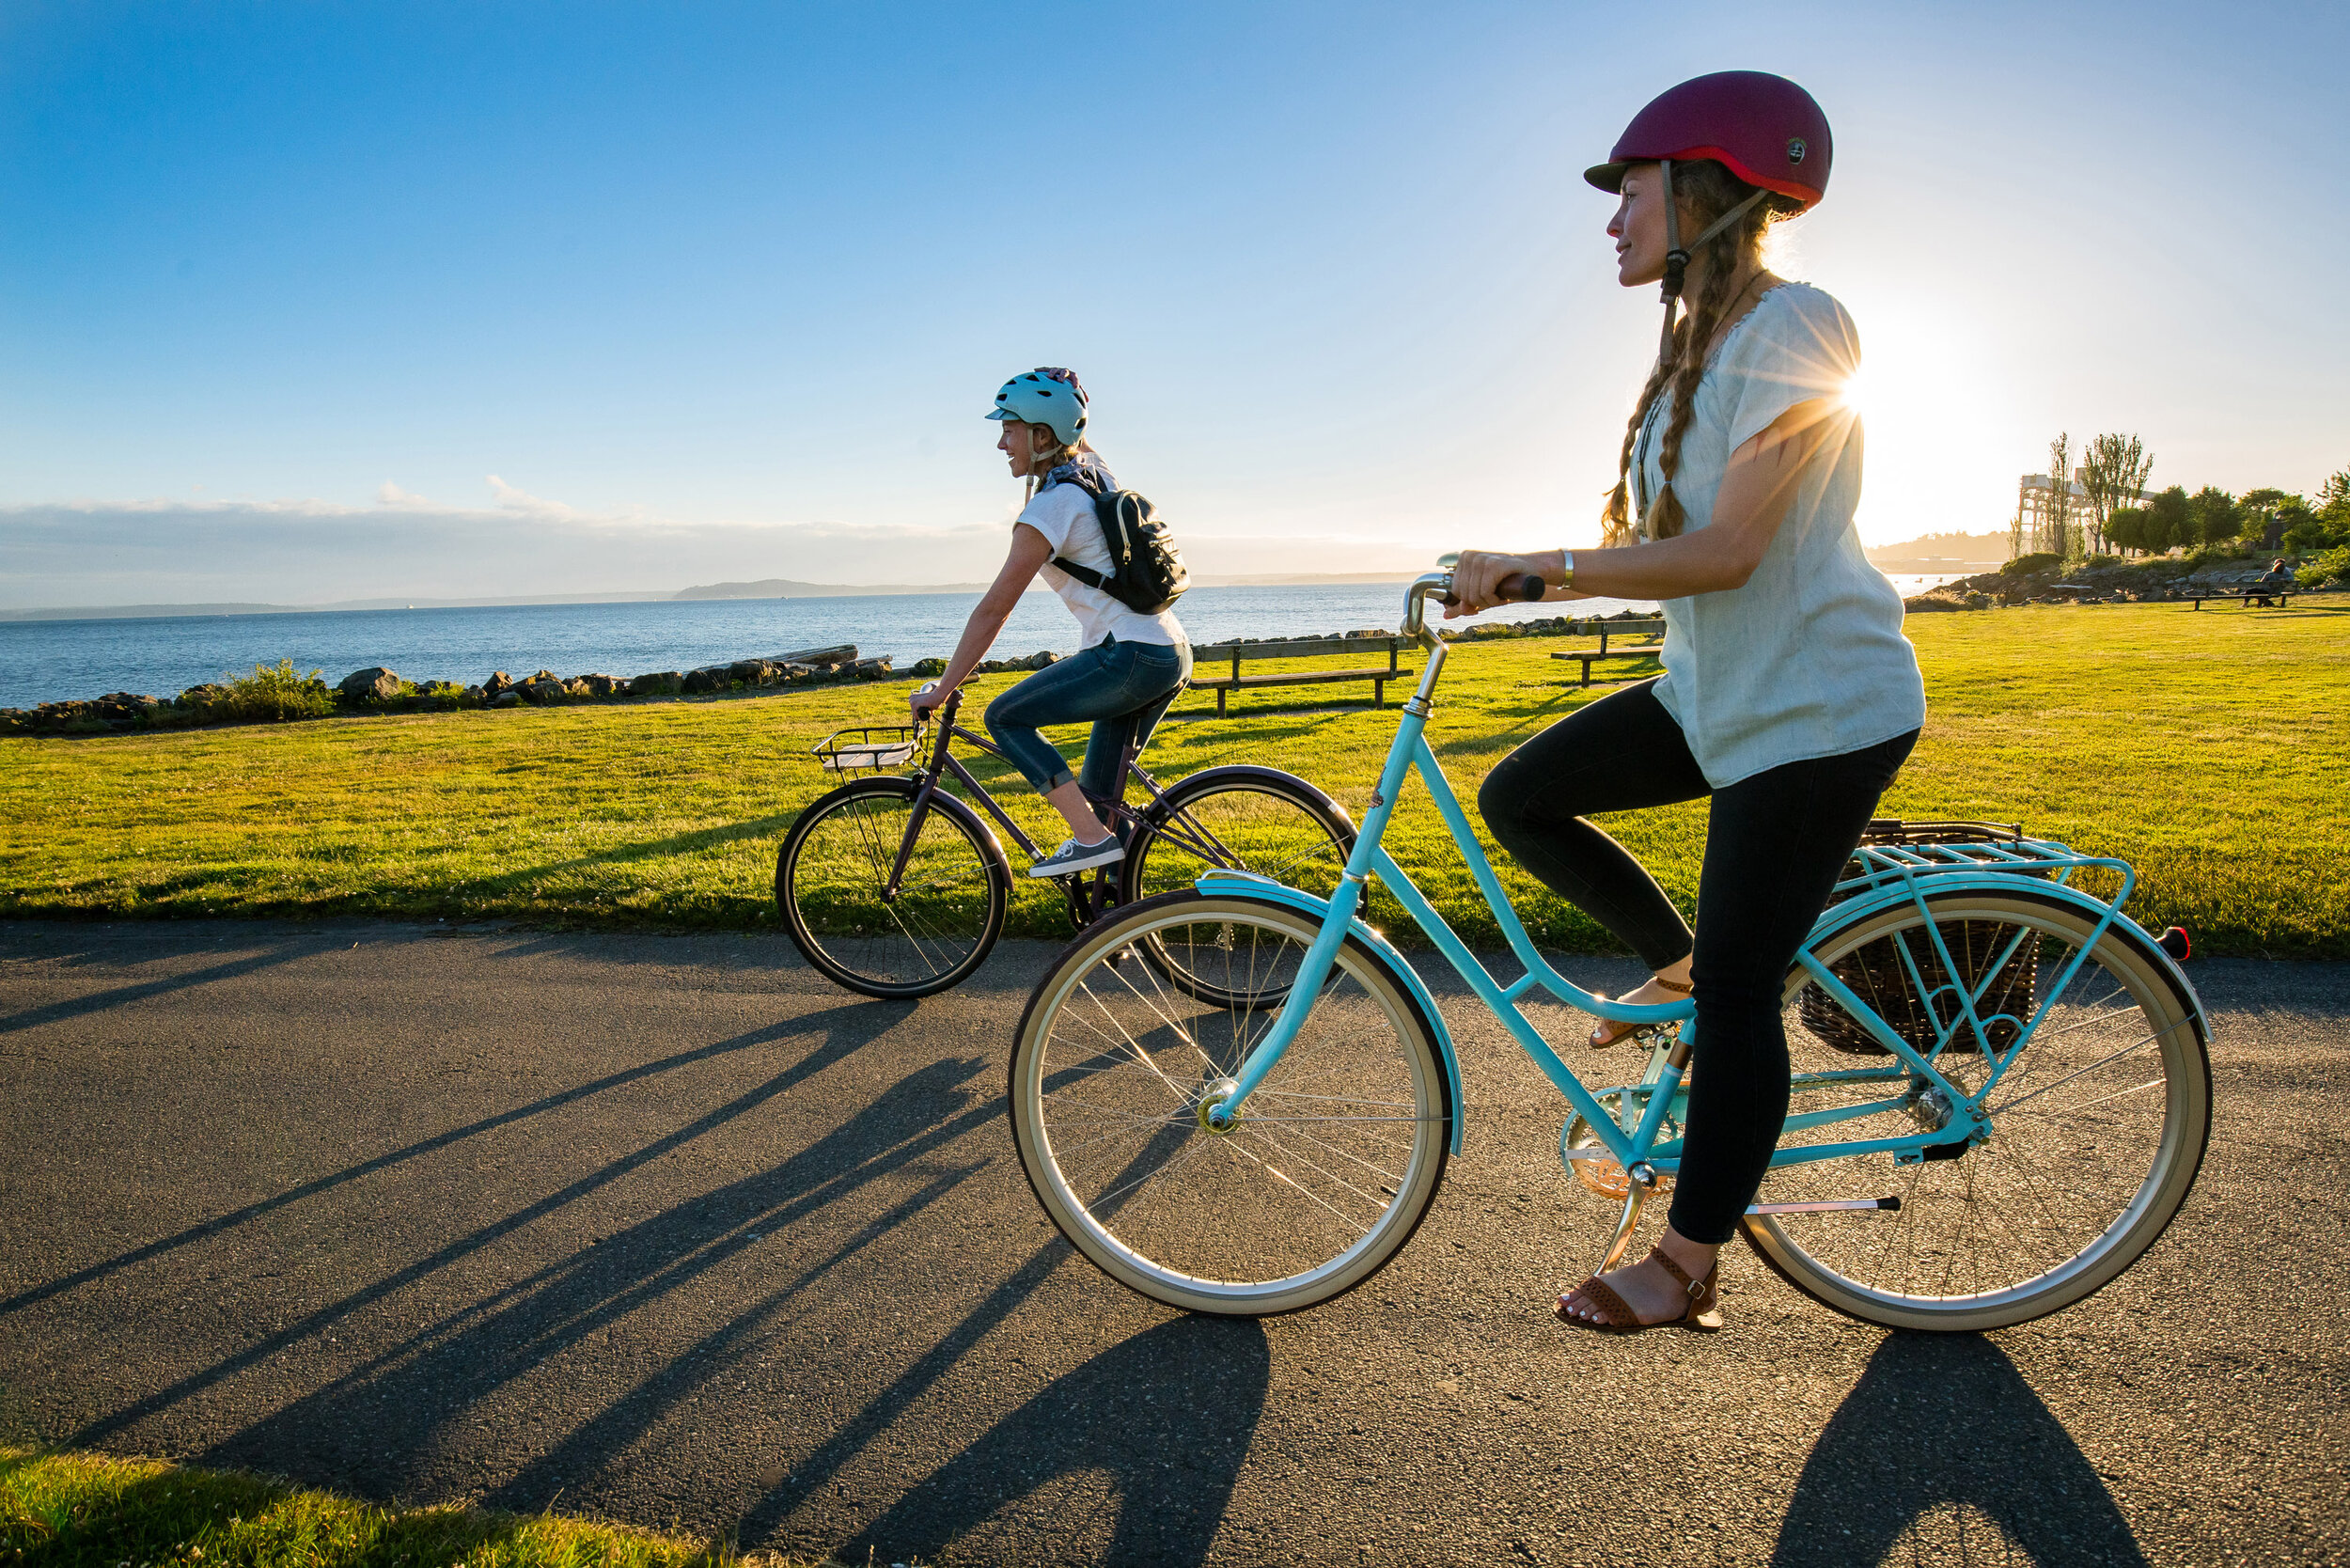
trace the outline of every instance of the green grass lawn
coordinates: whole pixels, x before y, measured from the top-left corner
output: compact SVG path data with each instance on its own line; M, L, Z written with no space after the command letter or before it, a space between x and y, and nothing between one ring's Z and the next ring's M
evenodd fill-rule
M0 1562L22 1568L789 1568L781 1558L746 1559L709 1544L549 1514L522 1516L462 1508L385 1508L242 1473L185 1468L161 1462L0 1449Z
M834 783L805 754L828 730L901 716L904 682L725 698L362 718L110 738L0 740L0 914L21 916L369 915L571 924L774 928L774 856L798 808ZM2272 613L2164 605L2047 606L1916 617L1908 623L1925 669L1932 715L1919 747L1883 807L1888 815L2018 821L2031 833L2135 862L2143 880L2131 908L2147 925L2186 924L2207 952L2350 958L2350 607L2320 603ZM1236 760L1270 762L1308 776L1361 814L1396 719L1299 689L1314 705L1279 708L1277 694L1246 698L1221 722L1209 697L1185 698L1146 759L1162 778ZM1510 746L1609 687L1574 688L1547 638L1465 645L1456 651L1430 733L1464 797ZM1390 847L1473 942L1498 940L1423 794L1414 788L1390 832ZM1684 906L1694 897L1704 808L1692 805L1607 822ZM1554 948L1606 949L1603 933L1511 870L1504 873L1532 929ZM1011 932L1067 935L1058 895L1021 878ZM981 776L1048 846L1063 834L1010 771L990 765ZM976 682L981 698L1018 678L995 675ZM1403 938L1400 913L1372 917Z

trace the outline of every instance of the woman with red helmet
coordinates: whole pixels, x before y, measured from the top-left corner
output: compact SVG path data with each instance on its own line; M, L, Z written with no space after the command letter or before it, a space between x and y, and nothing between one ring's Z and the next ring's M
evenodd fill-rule
M1590 914L1640 956L1653 977L1623 999L1650 1003L1694 992L1697 1010L1684 1156L1667 1230L1647 1260L1585 1281L1558 1301L1561 1321L1597 1329L1718 1325L1716 1257L1757 1191L1787 1113L1789 1058L1780 1012L1784 976L1924 719L1923 688L1896 589L1867 562L1854 525L1863 456L1858 418L1840 395L1859 366L1854 323L1831 295L1770 273L1761 255L1768 229L1823 198L1832 153L1827 121L1806 91L1778 76L1733 71L1684 82L1644 108L1589 181L1621 197L1611 223L1622 285L1663 284L1665 335L1622 440L1619 481L1604 511L1605 547L1532 554L1464 553L1453 576L1460 615L1498 604L1504 580L1531 571L1552 585L1548 598L1658 599L1667 621L1663 674L1592 702L1520 746L1486 778L1479 803L1495 838L1546 886ZM1631 855L1588 817L1701 798L1710 804L1695 933ZM1590 1043L1612 1046L1630 1029L1604 1024Z

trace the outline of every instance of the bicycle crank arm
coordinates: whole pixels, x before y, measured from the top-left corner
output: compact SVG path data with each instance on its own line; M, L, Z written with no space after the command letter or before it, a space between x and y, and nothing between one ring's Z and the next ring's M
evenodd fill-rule
M1903 1202L1897 1195L1878 1199L1757 1204L1749 1206L1744 1213L1757 1216L1861 1211L1900 1211Z

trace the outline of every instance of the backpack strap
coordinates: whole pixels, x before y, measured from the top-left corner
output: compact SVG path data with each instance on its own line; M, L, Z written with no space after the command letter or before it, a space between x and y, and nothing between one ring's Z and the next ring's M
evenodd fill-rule
M1084 585L1099 589L1107 589L1126 563L1120 554L1125 536L1118 524L1118 510L1123 493L1107 487L1082 466L1072 465L1057 482L1074 483L1093 499L1097 522L1111 557L1111 572L1104 573L1057 555L1049 564Z

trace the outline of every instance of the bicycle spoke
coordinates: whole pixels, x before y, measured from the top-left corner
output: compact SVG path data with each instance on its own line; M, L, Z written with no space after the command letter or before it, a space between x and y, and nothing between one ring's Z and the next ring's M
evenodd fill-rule
M913 795L902 788L869 785L817 804L792 836L790 866L778 880L778 893L789 892L793 937L837 980L918 995L959 977L992 940L999 905L989 860L967 828L933 797L917 830L913 820ZM888 892L889 876L901 853L907 861L897 894Z
M1300 916L1263 917L1246 904L1188 917L1180 906L1132 917L1136 931L1096 928L1077 974L1058 985L1049 976L1015 1063L1015 1118L1048 1208L1096 1262L1163 1298L1198 1307L1198 1292L1328 1292L1344 1287L1366 1247L1397 1245L1430 1193L1446 1141L1434 1057L1415 1011L1397 990L1366 985L1361 954L1346 946L1289 1044L1229 1128L1210 1130L1198 1107L1262 1044L1281 1011L1255 1005L1268 977L1293 976L1312 932ZM1124 951L1156 952L1156 964L1115 963ZM1154 1151L1138 1168L1123 1157L1148 1142ZM1112 1051L1120 1071L1104 1070Z
M2144 1225L2142 1200L2170 1172L2165 1135L2179 1062L2198 1060L2191 1019L2166 982L2134 963L2119 936L2053 899L1982 892L1945 896L1936 904L1973 904L1970 914L1944 920L1938 948L1914 906L1856 921L1842 947L1819 950L1820 962L1915 1045L1921 1027L1929 1048L1946 1024L1955 1032L1935 1065L1957 1091L1982 1097L1989 1133L1955 1156L1898 1166L1898 1210L1755 1219L1768 1259L1810 1292L1856 1315L1904 1326L2023 1321L2092 1289L2106 1276L2088 1273L2097 1260L2146 1245L2185 1189L2172 1185L2169 1207ZM1794 1073L1810 1081L1806 1109L1883 1094L1882 1086L1825 1077L1857 1051L1806 982L1788 998L1787 1031ZM1867 1160L1824 1160L1773 1171L1774 1199L1843 1197L1856 1181L1884 1191ZM1972 1030L1951 1017L1954 991L1970 999L1996 1054L1980 1054ZM1866 1137L1847 1121L1790 1135L1813 1145ZM1928 1129L1937 1125L1914 1069L1906 1105ZM1871 954L1908 952L1915 968L1882 963ZM1936 994L1929 1006L1914 990L1920 979ZM1998 1102L1983 1092L1996 1071Z

